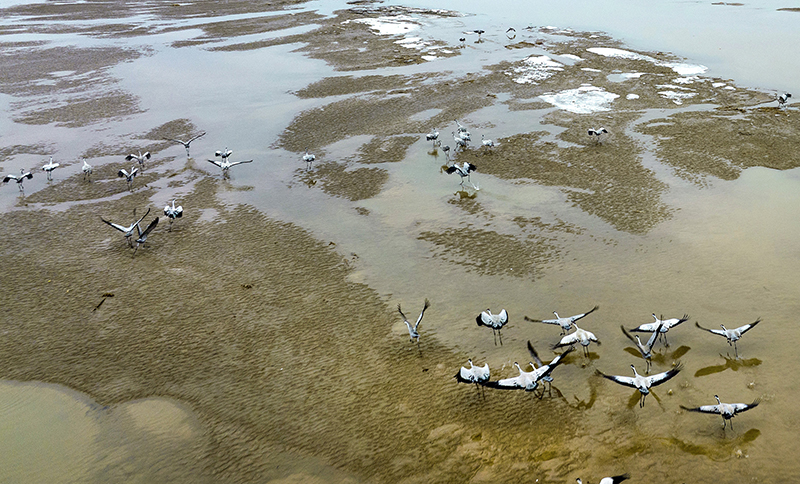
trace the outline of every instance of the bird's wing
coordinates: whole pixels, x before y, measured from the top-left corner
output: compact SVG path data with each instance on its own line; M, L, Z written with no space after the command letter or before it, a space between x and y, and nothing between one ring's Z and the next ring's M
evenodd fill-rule
M634 388L638 388L633 377L622 376L612 375L607 375L603 373L598 370L596 370L598 374L605 378L615 382L622 385L628 386Z
M669 329L678 325L688 320L689 319L689 315L687 314L683 314L685 315L681 318L677 319L675 318L671 319L668 325L667 325L665 321L665 328L663 329Z
M139 159L138 158L137 156L138 155L130 154L125 157L126 162L127 161L129 161L135 158Z
M525 388L525 385L521 376L515 377L493 381L494 382L487 382L486 386L493 388L504 389L516 389Z
M447 174L451 174L456 172L459 169L454 165L450 167L449 167L445 170Z
M473 373L476 377L479 383L487 381L490 377L490 371L488 363L480 367L476 366L473 367Z
M207 132L203 132L189 139L189 140L185 143L188 144L197 139L205 135L206 133Z
M605 478L601 480L600 484L608 484L605 481L610 478L610 484L617 484L630 478L630 474L626 473L625 474L616 476L613 476L609 478Z
M118 173L118 177L127 177L129 176L128 172L124 169L120 169Z
M621 325L620 327L623 333L627 338L633 342L635 346L639 347L638 341ZM657 336L657 332L653 334Z
M397 309L404 321L409 327L410 328L407 318L404 314L401 309L401 305L399 304L398 303Z
M566 355L574 351L574 348L570 348L561 354L556 356L552 361L543 367L545 370L540 373L537 377L537 379L541 379L551 374L554 369L559 365L560 365Z
M730 404L734 409L734 413L740 413L748 410L755 407L761 402L758 398L749 404L740 403Z
M430 305L430 301L426 298L424 302L424 305L422 310L418 318L415 323L414 329L416 330L420 323L423 317L425 311Z
M471 370L465 367L461 367L459 371L455 376L457 381L463 383L474 383L473 379L474 375Z
M532 322L536 322L550 324L560 324L558 320L556 319L540 320L536 319L532 319L526 316L524 316L524 320L527 321Z
M707 405L691 408L680 405L680 409L681 408L687 411L690 411L703 413L720 414L720 405L714 404L716 405Z
M558 344L555 345L554 348L564 346L571 345L577 342L579 339L577 335L577 332L573 332L563 337Z
M150 152L146 152L141 156L146 159L150 159L151 157L151 156Z
M468 168L467 172L477 171L477 167L474 165L470 163L469 165L468 163Z
M577 315L573 316L570 318L572 322L574 322L590 314L596 310L599 309L599 305L597 305L590 310L584 313Z
M476 319L477 325L482 326L480 325L492 327L492 319L490 315L485 311L484 311L480 313L480 314Z
M157 216L140 235L140 239L142 237L146 237L155 227L158 223L159 219ZM137 227L138 229L138 224Z
M528 339L527 346L528 350L534 360L539 367L543 366L543 364L536 351L529 340Z
M754 322L740 327L736 329L740 334L744 334L746 332L751 329L759 323L762 322L760 318Z
M128 232L129 229L120 225L106 220L101 217L101 220L105 223L118 230L124 233Z
M727 335L725 331L721 330L710 329L702 327L698 322L696 322L696 326L700 329L711 333L716 334L727 337Z
M647 377L650 386L658 385L667 381L676 375L682 370L683 366L679 363L677 366L665 372L660 373Z
M130 173L130 176L135 177L139 170L139 169L137 166L135 169L134 167Z
M149 207L147 211L137 222L136 220L135 224L137 227L141 222L150 212L150 208Z
M24 174L21 176L24 178L32 179L33 175L31 172L28 172Z
M221 168L222 167L222 163L218 161L214 160L207 159L209 160L206 160L213 164ZM219 156L219 152L216 153L218 153L217 156Z
M231 167L239 164L248 163L252 162L254 160L244 160L246 161L242 161L230 162L229 165Z
M663 321L656 329L650 337L646 345L648 351L651 351L655 343L655 342L661 331L663 326Z
M503 325L507 323L508 319L508 314L506 310L502 309L500 313L498 314L499 320L502 326Z
M17 180L17 177L13 175L6 175L3 180L3 183L6 183L11 180Z
M185 142L181 140L177 139L165 138L163 138L164 140L171 141L175 143L181 144L185 146L188 145L189 142Z
M651 332L655 331L655 330L658 325L658 323L646 323L648 324L643 324L637 327L630 330L630 331L635 332Z

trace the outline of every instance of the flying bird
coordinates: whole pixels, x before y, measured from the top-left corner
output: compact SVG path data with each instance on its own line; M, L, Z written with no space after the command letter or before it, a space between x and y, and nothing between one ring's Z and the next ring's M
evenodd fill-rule
M183 210L182 206L175 207L175 199L172 200L172 205L167 204L164 209L164 213L170 220L170 224L169 231L171 232L173 222L177 218L181 218L183 214Z
M223 157L223 161L207 160L211 163L221 168L223 175L227 175L230 168L239 164L250 163L254 160L251 160L231 162L227 161L227 157Z
M20 175L16 175L8 174L3 178L3 183L7 183L11 180L15 180L18 185L19 190L24 193L23 181L26 179L32 179L33 175L31 172L27 172L26 173L24 169L20 169Z
M545 382L547 384L550 391L552 390L551 382L554 380L550 374L555 367L559 364L565 355L573 351L573 347L568 349L560 355L555 358L548 364L543 364L536 351L529 340L527 344L528 350L534 360L531 364L535 363L539 366L534 366L540 373L540 380ZM544 388L542 388L542 398L544 394Z
M687 313L681 318L672 318L664 320L660 319L653 312L652 315L655 321L652 323L643 324L630 330L632 332L654 332L661 325L659 339L663 339L665 346L669 346L667 339L666 334L670 329L690 319Z
M215 154L216 157L221 157L222 161L225 161L232 153L233 152L226 147L224 148L226 149L216 151Z
M82 171L84 174L84 179L90 178L93 170L92 171L92 166L88 164L85 158L83 158L83 164Z
M494 314L488 309L480 313L476 320L478 326L486 326L491 328L495 337L495 346L497 343L497 337L499 334L500 343L502 346L502 338L500 331L504 325L508 323L508 313L504 308L498 314Z
M126 161L130 161L135 159L143 169L145 160L150 160L151 156L150 152L143 153L139 150L138 154L130 154L125 157Z
M188 158L190 154L190 144L197 139L205 135L207 132L203 132L189 139L190 140L184 141L179 139L163 138L165 140L173 142L178 144L182 144L185 148L187 156Z
M598 142L600 142L602 134L606 134L609 132L603 127L600 128L596 129L591 129L593 128L588 129L588 135L594 137L594 139Z
M741 403L722 403L717 394L713 397L719 402L715 405L706 405L694 408L690 408L680 405L683 410L713 414L719 414L723 419L723 429L725 428L728 421L730 421L731 428L732 430L732 418L737 414L748 410L757 406L761 402L758 398L749 404Z
M786 105L788 101L788 99L792 97L792 94L788 93L786 93L781 95L777 96L777 100L780 108L784 108Z
M140 223L149 213L150 209L148 208L147 212L138 220L134 222L134 223L127 227L106 220L101 217L102 221L112 227L122 232L129 246L132 247L132 242L130 237L134 235L134 230L138 227Z
M412 342L416 341L419 350L419 341L420 335L418 331L419 326L423 317L425 310L430 307L430 301L426 298L421 312L413 326L411 325L401 309L401 305L398 304L397 308L403 320L407 327L409 334L411 343Z
M307 166L307 170L310 170L312 165L313 161L315 161L315 155L311 153L310 154L307 148L302 158L304 162L306 162Z
M122 177L126 178L127 184L131 189L133 181L139 170L139 167L132 167L130 173L124 169L119 170L118 177Z
M569 334L563 337L560 342L554 345L553 349L566 346L571 346L579 342L583 347L583 351L585 356L589 355L588 347L591 342L596 342L599 346L600 342L592 332L579 328L576 323L572 323L575 328L575 332Z
M58 167L60 166L60 164L53 161L53 157L52 156L49 158L49 162L42 167L42 170L46 172L47 174L47 178L48 180L52 180L52 171Z
M711 333L723 336L727 339L728 344L734 347L736 356L738 359L738 351L736 343L745 333L762 321L759 317L755 322L733 329L728 329L721 323L721 330L703 328L697 321L696 325L698 328Z
M646 370L645 374L649 374L649 372L651 365L652 349L660 333L663 323L659 325L647 341L647 345L642 343L638 335L633 336L621 325L620 327L624 335L635 344L637 349L646 361Z
M517 362L513 362L520 374L515 377L497 380L492 382L487 382L485 385L492 388L503 389L522 389L526 391L535 391L541 381L548 377L554 368L560 364L563 358L570 351L566 351L560 355L557 355L548 365L544 365L538 368L531 362L532 371L524 371ZM542 396L545 393L543 389Z
M618 484L630 478L630 474L626 473L625 474L616 476L606 477L602 478L599 482L599 484ZM582 480L579 478L576 479L577 484L583 484Z
M480 386L488 381L490 377L490 370L488 364L484 364L483 366L474 366L472 360L468 359L469 368L465 367L461 367L459 371L455 376L455 378L458 382L465 383L473 383L476 385L476 389L480 389Z
M449 174L457 173L461 178L461 185L463 186L465 176L471 185L470 174L471 172L476 171L476 166L472 164L465 161L460 165L456 163L445 171ZM473 188L478 189L474 184L472 184Z
M667 381L679 373L682 368L682 364L678 363L675 367L667 371L650 376L645 376L639 375L634 366L635 365L631 365L634 375L633 377L609 375L607 375L597 370L597 373L604 377L617 383L637 389L641 395L639 404L641 409L644 405L646 396L650 393L650 388L658 385Z
M597 305L590 310L584 313L568 317L560 317L557 312L553 311L553 313L556 317L556 319L550 319L544 320L532 319L524 315L524 321L537 322L548 324L552 324L561 326L562 330L561 334L564 335L573 325L577 321L587 316L599 308L599 306Z
M136 226L138 237L136 240L137 245L134 251L134 256L138 250L139 246L145 244L149 233L158 225L159 219L157 216L148 226L148 227L142 232L137 222Z

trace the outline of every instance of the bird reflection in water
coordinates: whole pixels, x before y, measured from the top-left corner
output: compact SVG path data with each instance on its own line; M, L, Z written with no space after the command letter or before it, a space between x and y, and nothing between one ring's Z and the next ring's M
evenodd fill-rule
M730 355L719 355L726 360L724 364L705 367L700 369L695 373L695 377L705 376L722 372L728 369L735 371L737 371L741 368L755 367L759 365L763 362L758 358L742 359L735 357L730 357Z

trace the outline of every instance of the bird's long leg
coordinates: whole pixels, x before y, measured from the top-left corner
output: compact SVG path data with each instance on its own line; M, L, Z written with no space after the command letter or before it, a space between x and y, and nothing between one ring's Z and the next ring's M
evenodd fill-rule
M493 327L493 334L494 340L494 344L497 345L497 338L496 331Z
M641 394L640 407L641 408L643 408L647 394Z
M500 345L502 346L503 344L502 339L502 335L500 330L498 328L497 332L499 337Z
M734 340L733 344L735 351L735 355L737 359L739 358L738 351L738 349L735 341Z
M646 358L646 374L649 374L650 369L651 365L651 360L648 358Z

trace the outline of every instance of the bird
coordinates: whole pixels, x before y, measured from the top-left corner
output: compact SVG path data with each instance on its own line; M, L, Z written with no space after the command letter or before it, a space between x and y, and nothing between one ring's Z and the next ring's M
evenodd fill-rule
M688 314L684 314L683 318L673 318L665 320L659 319L653 312L652 315L655 321L652 323L643 324L630 330L632 332L654 332L659 325L661 325L659 339L663 338L664 344L665 346L669 346L667 339L666 334L670 329L688 320L689 318Z
M398 304L397 308L403 320L407 327L409 334L411 343L412 342L416 341L419 350L419 341L420 335L418 331L419 326L424 314L425 310L430 307L430 301L426 298L421 312L413 326L411 325L401 309L401 305Z
M448 145L446 145L442 147L443 151L445 152L446 158L449 162L449 156L450 146Z
M92 172L92 166L88 164L85 158L83 158L83 164L82 171L84 174L84 179L87 179L87 177L90 179Z
M460 41L462 45L461 44L462 49L464 46L464 42L465 44L466 38L464 37L460 37L459 40Z
M434 127L431 132L426 135L426 141L432 141L435 148L436 142L439 136L439 133Z
M645 374L649 374L651 363L652 349L660 333L663 322L655 330L648 340L647 344L642 343L638 335L633 336L622 326L620 326L623 334L635 344L638 350L646 361L646 370Z
M603 127L602 127L598 129L591 129L593 128L588 129L588 135L590 136L594 136L595 141L600 142L601 137L603 134L607 134L609 132Z
M546 365L542 362L533 346L529 340L527 344L528 350L532 357L534 362L537 364L540 370L545 367L549 368L541 374L540 380L541 380L547 383L550 390L552 389L551 383L554 380L550 374L553 368L559 364L563 356L574 350L571 348L559 355ZM542 397L544 394L544 387L542 390Z
M32 179L33 175L30 171L26 173L24 169L20 169L20 175L16 175L8 174L3 178L3 183L7 183L11 180L15 180L18 185L19 191L24 192L23 182L25 178Z
M460 166L457 162L446 170L447 174L457 173L461 178L461 185L463 186L465 176L471 185L470 174L472 171L476 171L476 166L472 164L465 161ZM473 183L473 188L477 189L477 188Z
M599 484L617 484L626 480L630 478L630 475L627 473L621 475L602 478L599 482ZM577 484L583 484L581 478L576 479Z
M478 35L478 41L481 41L481 35L486 32L485 31L480 29L477 29L472 31Z
M315 161L315 155L311 153L310 154L307 148L302 158L304 162L306 162L307 166L307 170L310 170L312 165L313 161Z
M453 138L456 144L456 149L461 148L466 148L468 143L467 144L467 140L464 139L459 136L456 135L455 132L450 132L453 134Z
M479 316L476 317L477 326L486 326L491 328L495 337L495 346L497 343L497 337L499 334L500 343L502 346L502 337L500 333L501 328L508 322L508 313L504 308L497 314L492 314L489 308L485 311L481 312Z
M138 238L136 239L137 245L134 251L134 256L138 250L139 246L145 244L149 233L158 225L159 219L157 216L148 226L148 227L142 232L137 222L136 227L138 235Z
M456 119L455 121L457 125L457 131L460 133L464 132L468 132L468 129L463 125Z
M467 142L471 142L471 134L467 131L459 131L458 135L462 140Z
M245 163L250 163L254 160L251 160L231 162L227 161L227 157L223 157L223 161L207 160L213 164L221 168L223 175L227 175L229 169L234 166Z
M172 200L172 205L167 204L164 209L164 213L170 220L170 226L169 231L171 232L172 225L175 219L182 217L183 211L182 206L175 207L175 199Z
M690 408L680 405L682 409L689 411L714 414L719 414L723 419L723 429L725 428L728 421L730 421L730 425L732 430L732 418L737 414L748 410L757 406L760 402L759 398L755 399L752 403L748 404L742 403L722 403L718 395L714 395L714 398L719 402L715 405L706 405L694 408Z
M142 169L144 168L144 160L150 160L151 156L150 152L143 153L139 150L138 154L130 154L125 157L126 161L130 161L134 159L137 160Z
M120 169L118 173L118 177L125 177L128 184L129 188L132 188L133 179L134 179L138 172L138 167L132 166L130 173L124 169Z
M708 332L726 337L728 344L734 347L736 356L738 359L738 351L736 343L743 335L745 333L762 321L759 317L755 322L741 326L737 328L728 330L723 324L720 325L722 329L718 330L704 328L696 321L696 325L698 328Z
M569 334L563 337L560 342L554 345L553 349L566 346L571 346L579 342L583 347L584 355L589 356L588 346L592 342L600 343L594 334L586 330L579 328L576 323L572 323L575 328L575 332Z
M458 382L465 383L473 383L476 385L476 389L479 389L479 386L487 382L490 377L490 370L488 364L484 364L483 366L474 366L472 360L468 359L469 368L462 366L459 371L454 377Z
M537 368L531 363L532 371L524 371L516 361L514 365L518 370L520 374L515 377L503 379L485 383L486 387L501 389L522 389L526 391L535 391L538 387L540 381L549 376L553 369L560 364L564 357L569 351L555 357L548 365L544 365Z
M779 104L779 107L783 108L785 107L787 102L789 101L787 100L793 96L789 93L785 93L785 94L777 96L777 100Z
M138 227L140 223L149 213L150 209L148 208L147 212L138 220L129 226L127 227L106 220L101 217L101 220L105 223L118 230L122 232L127 241L129 246L132 247L132 243L130 237L134 234L134 230Z
M53 161L53 157L52 156L49 158L49 162L42 167L42 170L46 172L47 174L47 178L48 180L52 180L52 171L58 167L60 166L60 164Z
M179 139L163 138L165 140L173 142L178 144L182 144L185 148L187 156L188 158L190 154L190 144L195 140L205 135L206 131L199 134L190 138L189 140L185 141Z
M222 161L226 161L228 157L232 154L232 151L225 147L225 149L216 151L215 154L216 157L221 157Z
M556 317L556 319L540 320L534 319L524 316L524 321L537 322L548 324L560 325L562 329L561 335L564 335L572 326L576 321L581 319L590 314L600 307L597 305L590 310L584 313L568 317L559 317L557 312L553 311L553 313Z
M665 382L679 373L683 367L679 362L675 367L667 371L650 376L643 376L638 374L634 365L630 365L634 375L633 377L611 375L607 375L597 370L600 375L619 384L635 388L640 392L641 396L639 404L641 409L644 405L646 396L650 393L650 388Z
M482 134L481 137L482 142L482 146L488 147L492 147L494 146L494 142L490 139L485 139L485 135Z

